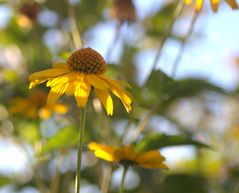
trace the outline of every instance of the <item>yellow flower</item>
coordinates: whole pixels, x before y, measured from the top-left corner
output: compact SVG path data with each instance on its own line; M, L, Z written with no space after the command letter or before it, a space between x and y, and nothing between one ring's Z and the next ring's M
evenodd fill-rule
M93 142L88 145L88 146L90 150L94 152L95 156L104 160L111 162L116 162L125 165L135 165L146 168L155 169L164 169L168 170L168 166L164 163L163 162L166 158L162 156L159 151L153 150L155 151L141 152L142 153L137 152L133 146L129 146L117 147L107 145L103 145Z
M218 10L218 6L220 2L220 0L210 0L212 10L215 12L219 11ZM195 0L195 7L196 11L201 11L204 1L205 0ZM236 1L237 0L225 0L228 5L233 9L238 9L238 5ZM184 1L186 5L191 4L193 0L184 0Z
M10 115L18 115L26 117L26 118L35 119L36 119L38 115L41 119L47 119L51 116L53 111L58 113L60 114L64 114L68 112L68 108L66 105L62 104L56 104L51 107L48 105L46 105L47 95L43 91L39 90L38 89L35 93L30 96L26 98L18 97L12 99L11 101L11 105L8 111Z
M58 98L65 93L68 97L74 95L77 102L77 107L85 107L87 104L88 98L92 87L94 87L94 91L106 110L109 116L113 114L113 101L110 94L111 90L122 102L128 113L131 109L131 97L129 93L120 86L123 85L128 85L121 82L107 78L104 74L106 71L106 64L104 59L99 53L94 50L90 48L84 48L74 51L67 61L66 64L59 63L54 65L52 69L48 69L43 71L37 72L29 76L30 84L29 89L43 82L47 81L46 87L52 87L48 96L47 102L50 106L56 103Z

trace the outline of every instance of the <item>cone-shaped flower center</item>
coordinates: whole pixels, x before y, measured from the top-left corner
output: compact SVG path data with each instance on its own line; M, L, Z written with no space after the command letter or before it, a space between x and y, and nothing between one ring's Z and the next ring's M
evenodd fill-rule
M81 72L87 74L101 74L105 72L106 70L106 63L103 57L96 51L90 48L81 48L83 49L76 50L76 51L72 53L72 55L68 58L67 63L74 71Z

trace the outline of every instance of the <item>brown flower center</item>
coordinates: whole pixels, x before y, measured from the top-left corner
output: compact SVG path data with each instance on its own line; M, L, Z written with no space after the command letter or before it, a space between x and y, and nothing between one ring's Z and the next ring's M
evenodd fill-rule
M81 72L87 74L101 74L105 72L106 70L106 63L103 57L96 51L90 48L83 48L73 52L69 58L68 57L67 63L74 71Z

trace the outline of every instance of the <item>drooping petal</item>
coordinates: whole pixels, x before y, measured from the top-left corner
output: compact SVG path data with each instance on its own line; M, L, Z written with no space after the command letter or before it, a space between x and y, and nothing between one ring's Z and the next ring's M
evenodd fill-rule
M143 164L139 166L150 169L163 169L168 170L169 168L166 164L162 163L157 163L153 164Z
M201 11L204 1L205 0L196 0L196 3L195 8L197 12Z
M87 103L91 88L91 86L86 79L85 80L84 74L78 74L78 77L75 83L76 84L75 87L74 95L76 99L77 103L77 106L80 107L85 107Z
M226 1L230 6L232 9L238 9L239 7L236 1L237 0L226 0Z
M137 156L137 161L141 164L146 163L144 164L149 163L160 163L166 159L159 153L161 152L155 151L148 151L150 152L143 153Z
M192 3L192 0L184 0L184 2L187 6L188 5Z
M220 0L210 0L211 3L211 7L214 12L218 11L218 7Z
M131 146L125 146L120 148L118 148L115 152L115 156L120 160L118 161L126 160L135 161L134 158L136 157L136 153L133 147Z
M97 96L103 105L108 115L112 115L113 113L113 101L108 91L107 90L103 90L95 89L95 92Z
M106 151L98 150L97 149L94 153L96 157L103 159L107 161L114 162L115 161L119 161L115 159L114 155Z
M47 104L51 107L55 104L58 98L65 93L67 85L66 83L64 84L59 84L51 88L50 92L49 92L47 100Z
M50 79L51 78L56 77L61 75L66 74L70 72L70 69L68 68L54 68L50 69L34 73L29 76L29 79L30 83L29 88L32 88L38 84L40 84Z
M94 152L95 156L99 158L104 159L104 160L114 162L112 161L117 161L114 155L115 153L115 149L118 149L112 146L104 145L103 145L93 142L88 145L88 147L89 149Z
M86 78L89 83L95 88L102 90L107 90L109 87L107 83L96 75L92 74L88 75L85 75Z
M131 110L131 106L132 98L130 94L125 90L121 87L113 80L109 79L105 79L105 81L109 84L112 91L116 96L120 99L127 111L128 112L132 111Z
M54 63L53 66L53 68L68 68L68 65L64 63Z

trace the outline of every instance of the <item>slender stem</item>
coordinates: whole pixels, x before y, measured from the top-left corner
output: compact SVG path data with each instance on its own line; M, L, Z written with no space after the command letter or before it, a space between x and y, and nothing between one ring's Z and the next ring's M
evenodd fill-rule
M70 2L70 0L66 0L66 1L68 8L69 21L70 21L71 32L75 48L78 49L82 48L83 47L83 43L81 38L80 33L77 27L77 23L74 10Z
M194 14L191 22L190 25L189 29L187 33L183 39L180 46L179 51L176 57L175 61L173 65L172 73L172 77L175 78L178 68L179 65L181 61L183 54L185 50L185 46L192 33L199 14L198 12L194 12Z
M109 165L107 165L105 169L103 178L102 182L101 191L103 193L108 193L110 183L112 175L113 169L113 164Z
M127 170L128 170L128 166L124 166L124 168L122 176L121 184L119 188L119 193L124 193L124 184L126 176Z
M85 125L86 113L86 109L84 108L82 108L80 114L80 131L78 143L78 147L77 162L76 180L75 189L75 193L80 193L80 187L81 171L81 167L82 153L83 141Z
M165 44L166 41L171 34L172 29L175 22L177 18L178 18L182 11L184 7L184 0L180 0L179 3L178 3L174 13L172 17L171 23L170 21L168 28L167 26L166 30L165 35L164 35L160 44L155 58L153 64L151 71L150 75L153 71L154 71L160 58L162 53L162 49Z
M123 23L124 22L118 22L115 30L115 33L113 41L111 42L106 53L106 58L108 62L110 62L111 56L112 52L113 54L113 49L115 48L116 44L120 37L120 33Z
M139 123L136 129L136 131L133 136L131 140L130 144L133 144L138 138L143 130L148 124L151 119L151 118L154 114L159 108L161 104L161 98L160 98L158 103L153 106L147 113L144 117Z

